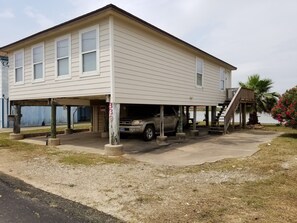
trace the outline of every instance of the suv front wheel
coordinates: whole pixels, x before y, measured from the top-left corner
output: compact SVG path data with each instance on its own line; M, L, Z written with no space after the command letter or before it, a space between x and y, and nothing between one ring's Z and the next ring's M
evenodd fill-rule
M151 141L155 136L155 129L153 125L147 125L144 130L143 135L143 137L145 141Z

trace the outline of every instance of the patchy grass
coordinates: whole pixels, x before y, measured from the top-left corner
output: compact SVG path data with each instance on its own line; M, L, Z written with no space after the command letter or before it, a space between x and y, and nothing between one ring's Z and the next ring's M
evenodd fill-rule
M81 153L72 153L70 154L64 154L62 158L59 159L59 162L64 164L71 165L83 165L88 166L100 164L121 164L127 161L124 158L120 157L108 157L101 155L97 154L93 154L87 153L89 154Z
M83 165L87 166L101 164L119 164L127 162L127 160L121 157L107 157L102 155L96 154L91 154L64 152L59 150L55 148L45 146L26 143L18 141L10 140L9 137L9 133L0 133L0 150L6 149L12 152L17 152L21 154L25 159L28 159L43 156L56 159L61 163L69 165Z
M282 135L274 139L271 143L267 143L260 145L260 149L257 153L250 157L239 159L227 159L213 163L208 163L198 166L176 169L171 169L167 170L167 174L198 174L202 172L219 171L223 176L231 171L238 173L251 173L260 177L252 180L240 181L230 180L226 182L209 184L206 189L200 191L194 188L196 201L190 200L191 205L181 210L186 214L188 220L198 222L296 222L297 204L297 130L281 127L269 126L264 128L266 128L272 131L287 132ZM171 217L180 220L180 215Z
M51 131L51 127L49 126L45 126L47 127L41 127L39 128L37 127L33 129L29 129L23 128L21 129L21 133L25 134L40 133L50 133ZM84 129L89 129L91 125L90 123L85 123L81 124L75 124L74 127L75 130ZM57 131L63 131L68 127L65 125L61 125L63 126L57 126Z

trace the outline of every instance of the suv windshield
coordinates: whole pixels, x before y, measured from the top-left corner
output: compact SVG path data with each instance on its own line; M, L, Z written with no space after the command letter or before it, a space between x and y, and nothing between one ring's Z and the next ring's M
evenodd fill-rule
M137 118L144 118L153 117L157 114L159 113L159 106L143 105L129 105L127 106L123 106L121 112L121 117L124 118L130 117Z

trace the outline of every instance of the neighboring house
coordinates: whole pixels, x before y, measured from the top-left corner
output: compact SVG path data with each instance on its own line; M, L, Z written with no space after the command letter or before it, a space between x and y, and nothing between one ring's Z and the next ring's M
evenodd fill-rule
M5 55L0 53L0 92L1 96L0 107L0 128L4 128L8 126L8 120L7 115L9 112L8 90L8 59Z
M113 5L108 5L102 8L10 44L1 48L0 50L7 52L9 56L9 86L10 100L17 110L24 105L51 105L52 117L55 121L56 106L92 106L93 110L92 125L95 132L105 132L107 111L109 111L109 136L110 144L105 146L107 151L120 151L122 147L118 132L120 104L149 104L160 105L161 120L164 113L163 109L165 105L191 106L195 109L197 105L211 106L215 114L215 107L226 100L226 88L231 87L231 73L236 67L185 42ZM59 143L55 133L55 123L52 122L52 134L50 143ZM165 123L161 122L161 135L160 140L165 138L162 130Z

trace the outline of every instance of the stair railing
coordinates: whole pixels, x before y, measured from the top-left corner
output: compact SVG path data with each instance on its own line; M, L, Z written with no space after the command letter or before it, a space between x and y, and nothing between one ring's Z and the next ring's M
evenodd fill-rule
M226 110L224 118L224 133L226 133L230 123L231 119L237 108L242 101L249 102L253 102L254 100L254 91L246 88L240 87L236 92ZM228 93L227 94L228 96Z

